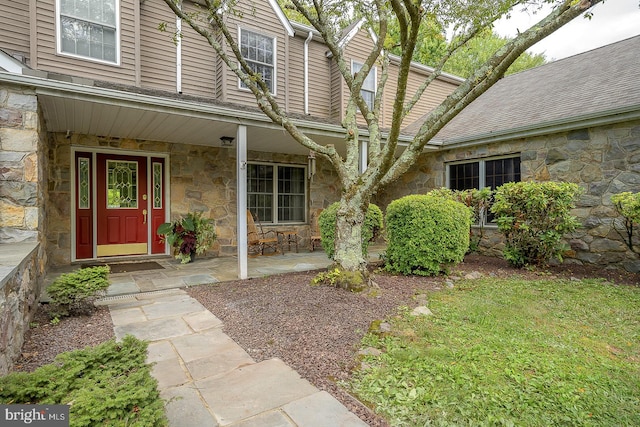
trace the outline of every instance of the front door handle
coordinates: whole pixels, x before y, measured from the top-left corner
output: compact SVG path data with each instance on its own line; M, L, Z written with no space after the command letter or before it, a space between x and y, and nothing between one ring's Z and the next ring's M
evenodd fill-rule
M142 211L143 215L143 224L146 224L147 222L147 213L148 213L147 209L145 209Z

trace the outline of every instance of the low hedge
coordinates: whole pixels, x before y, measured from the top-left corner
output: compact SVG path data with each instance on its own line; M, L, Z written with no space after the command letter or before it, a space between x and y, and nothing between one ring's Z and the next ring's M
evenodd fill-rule
M447 271L450 266L462 261L469 246L469 235L472 213L468 207L447 197L432 195L410 195L394 201L388 206L385 219L388 244L385 256L387 270L403 274L434 275Z

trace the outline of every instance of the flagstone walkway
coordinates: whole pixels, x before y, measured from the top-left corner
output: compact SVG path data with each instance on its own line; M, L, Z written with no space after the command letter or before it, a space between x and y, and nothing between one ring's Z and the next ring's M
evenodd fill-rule
M236 257L195 260L192 264L180 265L170 258L158 261L166 268L157 270L112 274L110 278L112 283L105 298L98 303L109 307L117 339L121 339L128 334L149 341L148 362L154 363L153 374L158 381L162 398L166 400L166 410L170 427L197 427L220 426L245 427L356 427L367 425L328 393L319 390L278 358L256 362L237 344L222 331L222 322L180 287L237 279ZM330 262L322 252L315 252L256 258L249 260L249 276L256 277L294 271L303 271L326 267Z

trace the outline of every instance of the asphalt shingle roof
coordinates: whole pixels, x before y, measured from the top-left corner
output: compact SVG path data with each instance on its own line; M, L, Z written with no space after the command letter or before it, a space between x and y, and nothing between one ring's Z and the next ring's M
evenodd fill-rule
M533 126L543 127L554 122L589 116L595 116L611 110L636 107L640 108L640 35L567 58L559 60L503 78L472 103L439 132L435 139L445 143L471 139L475 136L506 132ZM415 127L416 123L407 129Z

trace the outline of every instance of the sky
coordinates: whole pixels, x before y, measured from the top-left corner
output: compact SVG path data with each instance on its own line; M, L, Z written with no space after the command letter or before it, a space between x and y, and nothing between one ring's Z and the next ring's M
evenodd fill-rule
M640 9L638 0L606 0L591 9L593 16L591 21L580 16L529 49L529 52L538 53L544 53L548 60L560 59L586 51L640 34ZM516 13L510 20L502 19L496 23L495 30L499 35L511 37L515 36L518 28L523 31L544 17L547 14L542 11L535 15L525 12Z

